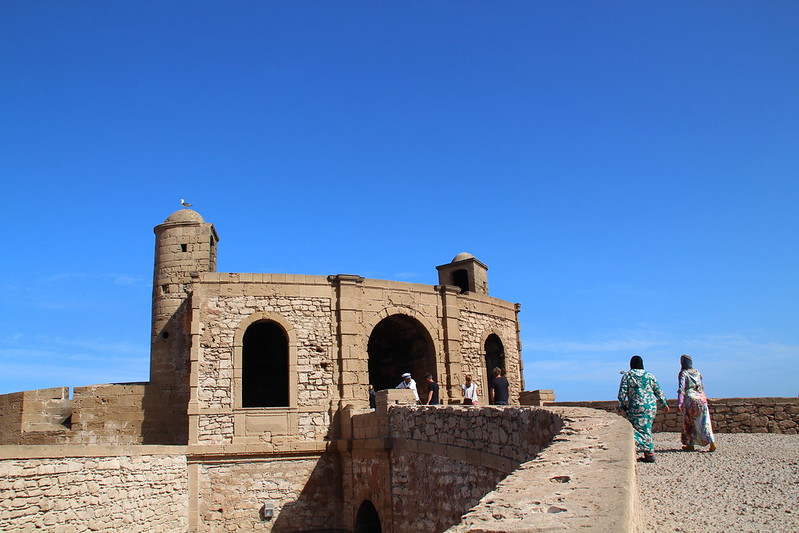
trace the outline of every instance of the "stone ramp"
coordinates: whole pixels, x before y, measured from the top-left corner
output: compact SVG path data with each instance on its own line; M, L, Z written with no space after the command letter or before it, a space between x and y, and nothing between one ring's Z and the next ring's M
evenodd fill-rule
M638 498L635 465L635 453L631 426L626 420L616 415L586 408L547 407L564 420L564 426L549 445L534 459L521 465L519 469L499 483L496 489L482 498L478 505L465 514L460 523L446 531L450 533L475 533L591 530L606 532L636 531L638 526L637 506Z

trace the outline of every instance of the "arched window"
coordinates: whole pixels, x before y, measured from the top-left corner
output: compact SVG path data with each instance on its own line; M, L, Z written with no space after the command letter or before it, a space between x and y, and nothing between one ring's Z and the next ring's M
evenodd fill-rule
M364 500L361 505L358 511L354 529L354 533L380 533L382 532L380 519L377 511L372 502L368 500Z
M251 324L244 333L242 351L242 407L289 407L289 365L288 340L282 327L274 321L264 320Z

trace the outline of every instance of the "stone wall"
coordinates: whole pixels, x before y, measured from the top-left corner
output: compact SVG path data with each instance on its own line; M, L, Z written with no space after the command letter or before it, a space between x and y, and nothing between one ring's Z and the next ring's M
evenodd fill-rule
M509 394L512 405L519 396L522 383L522 377L520 365L520 356L516 339L516 319L502 317L501 312L494 315L465 310L461 312L461 323L462 353L464 369L470 369L479 388L478 391L481 403L489 404L489 383L492 376L487 374L484 343L489 333L495 333L502 341L505 354L506 368L504 369L510 385Z
M183 446L0 446L0 532L41 529L72 531L316 531L353 530L358 507L369 499L379 511L384 533L437 532L454 526L457 531L505 531L604 524L608 531L628 530L635 501L634 456L629 424L620 418L587 409L402 405L396 398L393 404L383 401L376 410L351 411L349 439L330 443L328 451L255 451L249 447ZM405 397L402 402L413 401L408 390L381 391L383 396Z
M386 533L442 531L459 521L462 515L523 462L529 460L545 448L561 426L560 418L547 410L511 407L417 406L408 390L378 391L376 410L347 410L344 436L351 439L351 445L342 452L342 467L345 502L344 527L351 530L355 524L355 515L363 500L369 500L377 510Z
M37 529L60 531L120 531L185 532L188 527L188 497L185 455L150 446L116 448L108 447L0 446L0 531L18 532Z
M51 388L13 393L0 396L0 444L36 444L65 443L70 440L69 419L73 405L69 397L69 389L65 387Z
M142 404L147 385L140 383L129 384L99 385L75 388L70 400L68 387L60 387L7 394L0 397L0 444L142 444L142 427L145 415Z
M198 495L196 532L224 531L263 531L286 532L332 529L341 523L341 509L342 501L338 458L333 454L322 455L271 457L267 456L200 458L189 459L197 462ZM267 517L266 508L272 509L274 517Z
M291 297L287 296L244 296L228 297L220 295L205 302L203 309L207 321L203 341L203 356L199 376L199 399L201 408L208 409L230 408L234 406L233 355L234 337L246 320L254 315L269 313L282 317L287 321L296 337L297 403L303 405L325 405L332 395L330 389L333 380L331 360L332 345L333 347L330 298Z
M20 439L22 430L23 392L12 393L0 395L0 444L20 444Z
M74 388L72 404L71 431L73 435L71 442L78 444L142 444L145 413L143 403L147 385L143 383L130 383L128 384L98 385Z
M461 516L487 493L494 489L499 481L512 472L523 462L532 458L544 448L561 427L561 421L549 411L513 408L453 406L435 407L395 406L389 412L389 429L394 444L391 455L394 531L419 533L443 531L460 520Z
M709 398L708 402L714 431L721 433L774 433L795 434L799 433L799 398ZM676 400L669 400L670 413L666 415L660 407L652 427L654 432L680 432L682 428L682 416L676 407ZM598 401L594 402L556 402L547 405L589 407L619 414L617 401Z
M485 406L481 407L459 406L412 406L402 405L393 407L389 412L389 429L391 436L399 447L407 447L412 442L424 443L430 451L437 450L443 455L455 454L456 458L509 473L519 464L533 457L550 442L552 436L560 430L560 420L549 411L540 409Z

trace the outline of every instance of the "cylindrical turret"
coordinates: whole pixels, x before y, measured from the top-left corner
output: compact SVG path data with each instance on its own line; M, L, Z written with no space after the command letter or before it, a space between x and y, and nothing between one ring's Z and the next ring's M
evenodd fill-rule
M189 349L190 345L189 300L191 289L192 274L216 271L216 253L218 237L212 224L206 223L198 213L189 209L181 209L171 215L161 224L153 228L156 236L153 286L150 376L151 393L148 397L149 408L160 411L160 423L151 425L152 441L167 442L180 442L185 440L185 423L189 392ZM162 438L163 432L173 433L173 427L177 433Z
M153 289L153 344L167 338L174 333L164 328L186 298L192 273L216 271L216 253L218 237L212 224L206 223L197 212L189 209L181 209L168 217L164 223L154 228L156 238Z

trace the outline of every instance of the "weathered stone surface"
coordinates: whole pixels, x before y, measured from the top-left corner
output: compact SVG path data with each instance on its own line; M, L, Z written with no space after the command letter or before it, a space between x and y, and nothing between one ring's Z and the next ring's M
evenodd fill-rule
M62 531L110 531L120 530L133 519L138 526L127 528L142 531L182 532L188 529L188 491L185 453L148 455L148 447L128 448L129 455L109 456L38 457L33 459L12 457L29 454L34 447L22 446L2 448L4 458L0 459L0 531L27 531L44 527ZM38 447L39 455L71 449L79 453L79 447L64 447L60 449L49 447Z

